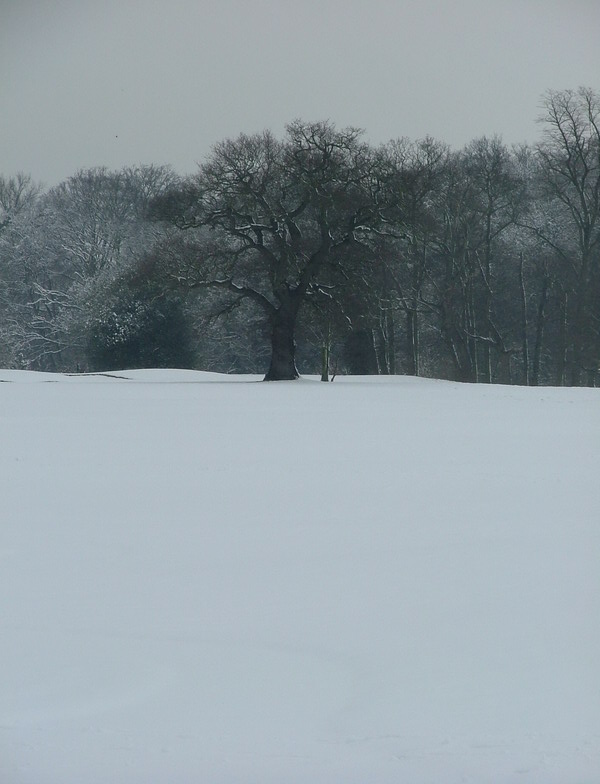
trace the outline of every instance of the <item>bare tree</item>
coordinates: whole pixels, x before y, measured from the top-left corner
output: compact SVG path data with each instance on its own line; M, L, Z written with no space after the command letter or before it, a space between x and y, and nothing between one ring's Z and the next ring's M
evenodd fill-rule
M553 202L564 216L563 223L565 230L558 236L543 225L532 228L562 260L565 295L564 305L565 317L566 362L570 383L579 384L583 370L594 376L600 359L600 335L593 311L600 293L600 95L587 87L578 90L548 91L544 97L544 114L540 119L544 126L544 139L537 149L541 165L541 175L547 198Z
M41 192L41 187L33 182L30 176L19 172L16 176L7 178L0 175L0 232L8 227L13 220L21 213L33 204Z
M299 313L305 300L315 293L331 297L331 289L323 285L321 274L342 269L350 247L361 243L379 220L379 211L375 196L375 165L370 149L360 140L361 132L353 128L340 130L328 122L308 123L297 121L288 126L285 140L279 141L269 132L226 141L216 146L211 157L191 183L157 207L156 214L171 218L182 228L209 228L198 248L195 268L182 274L180 268L172 273L188 286L220 288L236 299L249 299L262 311L269 324L271 344L271 361L264 380L290 380L298 377L295 359L295 335Z
M492 350L507 355L507 348L501 335L494 313L495 287L501 253L501 239L508 229L516 223L523 205L523 186L516 169L513 155L498 137L483 137L472 142L464 152L464 163L472 190L474 222L471 240L471 249L479 281L478 301L475 308L476 320L474 331L479 349L478 380L491 383L493 379Z
M395 343L394 312L398 307L405 320L405 338L406 369L410 375L421 375L421 319L424 313L431 313L431 307L424 296L429 277L431 256L437 231L435 194L440 188L448 156L448 146L428 137L415 143L403 138L390 142L379 153L384 158L387 175L388 197L395 206L396 231L391 231L380 250L382 258L380 277L381 343ZM384 353L390 355L389 372L395 373L394 348Z
M13 359L34 368L55 370L73 368L85 362L83 333L88 316L96 305L100 306L107 286L120 275L129 261L153 245L158 234L158 227L147 222L145 214L149 200L174 181L175 177L167 167L148 167L112 172L102 168L82 171L40 197L26 216L12 224L10 248L7 248L6 259L10 277L10 289L4 323L6 340L12 347Z

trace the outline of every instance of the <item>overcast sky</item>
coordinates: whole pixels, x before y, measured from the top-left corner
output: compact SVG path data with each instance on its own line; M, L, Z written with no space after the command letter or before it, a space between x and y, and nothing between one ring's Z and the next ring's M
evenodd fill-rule
M298 117L308 120L330 119L340 126L360 126L375 144L401 135L417 139L429 134L458 147L480 135L500 134L507 143L537 140L540 97L545 90L586 85L600 90L600 0L269 0L0 0L0 174L27 173L51 186L82 168L103 165L113 168L139 163L170 163L181 173L190 173L220 139L269 128L281 135L286 123Z

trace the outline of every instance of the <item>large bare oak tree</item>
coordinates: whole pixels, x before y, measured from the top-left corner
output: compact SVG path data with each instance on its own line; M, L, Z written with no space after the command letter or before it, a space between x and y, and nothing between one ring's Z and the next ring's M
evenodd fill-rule
M264 380L291 380L299 377L295 361L295 331L302 303L317 291L332 297L331 271L342 269L354 246L363 243L382 220L376 158L361 140L361 131L351 128L340 130L328 122L308 123L297 121L287 126L285 139L278 140L268 132L220 142L195 177L159 205L156 214L169 218L182 228L196 229L199 239L194 263L175 273L186 286L221 288L237 299L249 299L262 310L269 324L272 358Z

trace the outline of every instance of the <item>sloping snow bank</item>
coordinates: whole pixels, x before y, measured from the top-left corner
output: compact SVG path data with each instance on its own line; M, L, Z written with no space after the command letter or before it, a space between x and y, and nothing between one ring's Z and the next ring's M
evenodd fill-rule
M565 784L600 781L600 521L597 486L600 463L600 394L598 390L475 386L402 378L260 384L251 379L181 371L125 371L105 376L62 376L0 371L0 399L0 468L1 473L0 584L4 599L0 630L0 781L4 784L221 784L239 782L302 784L369 783Z

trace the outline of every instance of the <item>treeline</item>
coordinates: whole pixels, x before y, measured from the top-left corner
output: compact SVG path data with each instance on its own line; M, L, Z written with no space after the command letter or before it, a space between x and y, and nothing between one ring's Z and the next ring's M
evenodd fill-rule
M227 372L265 372L268 379L292 379L301 371L329 378L336 373L401 373L488 383L596 385L600 376L600 94L584 88L574 91L550 91L544 96L540 143L509 148L498 138L478 138L458 152L431 138L415 141L402 138L376 148L366 143L358 129L338 129L330 123L292 122L281 140L268 132L220 142L196 174L182 179L168 167L149 165L114 171L95 169L79 172L58 186L43 192L28 176L0 177L0 363L6 367L75 372L134 367L190 367Z

